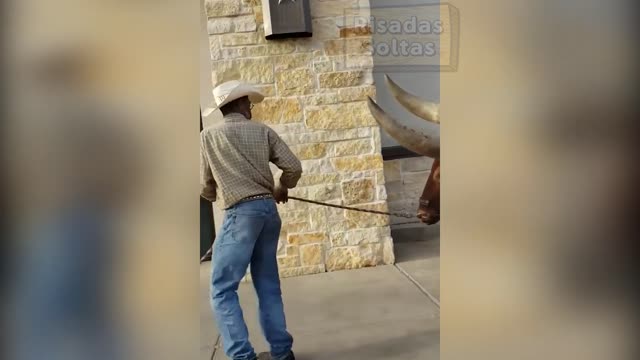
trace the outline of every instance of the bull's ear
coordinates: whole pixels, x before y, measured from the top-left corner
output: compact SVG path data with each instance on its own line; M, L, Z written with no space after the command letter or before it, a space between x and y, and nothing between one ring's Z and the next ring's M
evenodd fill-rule
M385 75L386 83L395 99L404 107L413 114L425 120L440 124L439 109L439 104L427 101L406 91L397 84L386 74Z
M440 154L440 145L439 140L434 139L419 133L402 125L396 120L385 112L369 97L368 102L370 111L377 123L391 136L403 146L408 149L421 155L433 158L438 159Z

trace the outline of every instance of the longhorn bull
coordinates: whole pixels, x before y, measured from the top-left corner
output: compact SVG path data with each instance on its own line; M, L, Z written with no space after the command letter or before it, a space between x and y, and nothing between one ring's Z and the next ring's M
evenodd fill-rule
M430 137L410 129L403 125L383 110L369 97L368 102L370 111L377 122L384 130L404 147L418 154L435 159L419 202L417 217L424 223L431 225L438 223L440 219L440 143L438 138ZM406 91L385 75L386 83L395 99L407 110L417 116L427 121L440 124L439 111L439 104L429 102Z

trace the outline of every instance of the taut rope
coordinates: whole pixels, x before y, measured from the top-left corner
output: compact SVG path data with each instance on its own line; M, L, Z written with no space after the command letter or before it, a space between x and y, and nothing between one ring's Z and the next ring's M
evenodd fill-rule
M390 216L406 218L411 219L415 218L415 216L405 212L399 213L378 211L338 205L322 202L316 201L295 197L289 197L289 199L305 202L318 205L336 208L354 211L369 213L373 214Z
M385 212L358 208L321 202L295 197L289 197L289 199L304 202L313 204L323 206L342 209L347 210L368 213L377 215L381 215L397 217L413 219L417 216L404 212ZM207 253L201 258L200 263L206 261L212 253L212 249L209 249ZM415 224L421 222L411 222L396 224L397 225Z

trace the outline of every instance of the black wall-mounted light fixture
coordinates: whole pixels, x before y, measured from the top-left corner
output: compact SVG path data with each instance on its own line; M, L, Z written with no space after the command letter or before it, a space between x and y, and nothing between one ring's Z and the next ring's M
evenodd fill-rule
M312 37L312 26L309 0L262 0L265 35L266 40L293 38L308 37Z

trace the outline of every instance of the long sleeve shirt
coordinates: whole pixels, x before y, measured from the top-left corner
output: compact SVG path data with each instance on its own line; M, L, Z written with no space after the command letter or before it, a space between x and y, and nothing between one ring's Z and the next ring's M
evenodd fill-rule
M280 183L288 188L294 188L302 174L301 163L275 131L263 124L246 119L243 115L236 113L225 115L223 123L204 129L201 133L201 152L200 162L201 196L217 204L220 208L225 209L231 207L239 201L250 196L273 193L274 187L274 179L269 163L275 164L282 172Z

